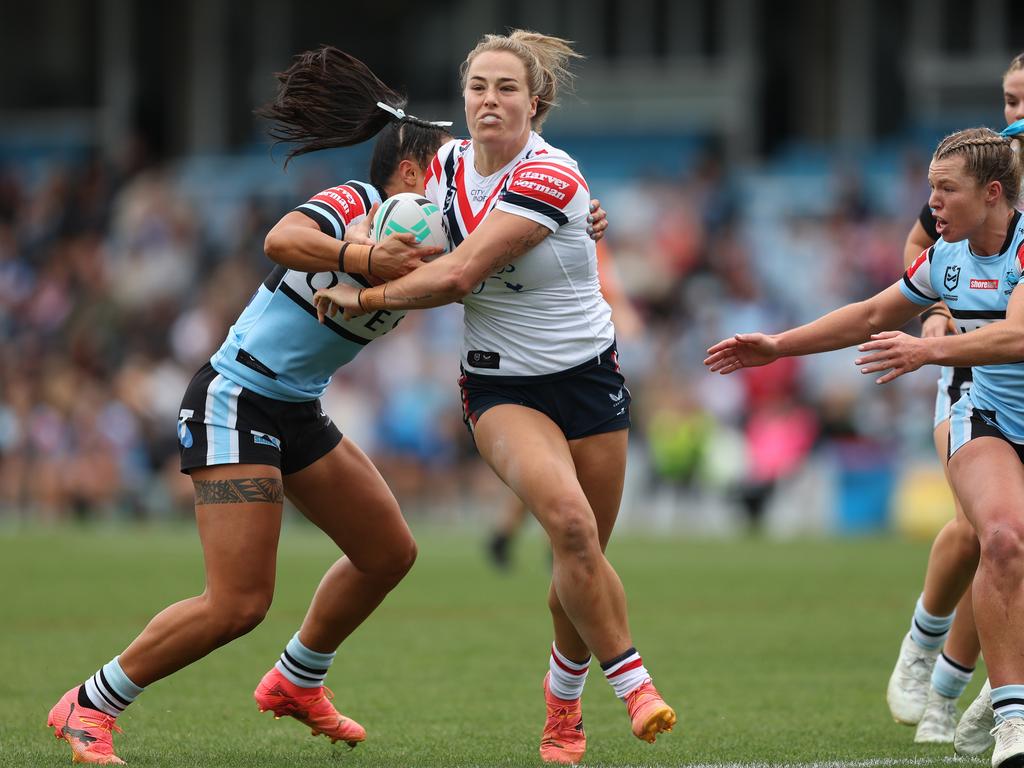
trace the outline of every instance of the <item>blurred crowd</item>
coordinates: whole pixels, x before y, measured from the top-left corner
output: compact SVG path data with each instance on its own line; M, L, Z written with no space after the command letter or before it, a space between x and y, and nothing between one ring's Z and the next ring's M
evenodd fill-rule
M621 361L634 398L630 489L642 499L669 492L674 500L710 494L755 528L778 489L823 455L841 475L887 482L906 457L929 456L934 371L879 389L855 371L850 351L790 361L728 377L708 375L701 364L707 346L737 330L780 330L877 291L899 278L904 238L928 194L923 169L916 160L903 160L885 180L885 193L875 193L870 180L841 168L807 176L729 169L714 152L706 152L681 176L616 179L592 185L610 215L606 269L612 269L627 304L616 309ZM277 218L318 190L342 180L309 173L214 201L176 166L114 166L94 158L0 168L0 520L170 518L191 515L191 482L178 472L175 425L180 398L190 377L218 346L230 324L272 265L261 252L264 235ZM461 516L503 493L476 455L462 422L456 385L462 310L456 306L411 314L397 332L370 346L335 378L323 404L338 425L373 457L410 515ZM281 170L266 160L268 175Z

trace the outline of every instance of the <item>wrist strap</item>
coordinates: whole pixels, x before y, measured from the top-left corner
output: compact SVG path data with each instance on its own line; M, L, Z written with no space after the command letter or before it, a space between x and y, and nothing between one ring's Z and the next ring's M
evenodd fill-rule
M923 322L933 315L940 315L944 317L948 320L952 319L952 315L939 306L931 306L920 315L921 322Z
M345 255L350 243L344 241L338 253L338 268L340 272L347 272L345 264Z

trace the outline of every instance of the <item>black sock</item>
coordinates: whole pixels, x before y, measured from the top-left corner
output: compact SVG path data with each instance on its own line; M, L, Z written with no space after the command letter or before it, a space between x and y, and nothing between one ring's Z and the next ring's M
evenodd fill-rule
M83 683L78 690L78 704L82 707L95 710L100 709L89 698L86 692L86 687Z

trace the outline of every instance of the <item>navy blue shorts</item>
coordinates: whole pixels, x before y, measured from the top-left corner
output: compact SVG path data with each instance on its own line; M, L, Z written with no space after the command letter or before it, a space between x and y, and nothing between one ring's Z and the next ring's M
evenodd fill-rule
M220 374L208 362L193 377L182 400L177 429L182 472L187 474L194 468L226 464L258 464L278 467L284 476L303 469L331 451L342 440L342 434L322 409L319 400L292 402L271 399L246 389Z
M619 368L616 347L614 342L598 359L556 374L534 377L502 377L463 372L459 380L465 422L471 435L480 416L495 405L512 404L528 407L545 414L561 429L567 441L629 428L631 397Z

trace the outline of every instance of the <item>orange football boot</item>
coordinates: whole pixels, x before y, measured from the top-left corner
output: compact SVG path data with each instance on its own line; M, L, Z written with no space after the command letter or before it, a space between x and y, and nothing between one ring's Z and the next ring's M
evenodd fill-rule
M627 695L625 701L632 724L632 731L636 737L650 743L654 742L658 733L671 730L677 720L675 712L663 699L649 679Z
M566 700L557 697L551 693L549 685L550 672L544 676L543 685L547 714L539 749L541 758L546 762L569 764L576 764L583 756L586 749L586 737L583 725L580 699Z
M304 688L294 685L275 666L262 678L253 695L260 712L273 711L276 719L286 716L293 717L311 728L313 737L322 734L333 742L344 741L352 748L365 739L367 731L356 722L340 714L330 702L334 695L326 686L314 688Z
M47 720L47 725L53 728L55 738L65 740L71 746L73 762L122 765L126 763L114 754L112 731L123 732L116 724L115 718L103 712L81 706L77 700L80 686L76 686L63 695L50 711Z

